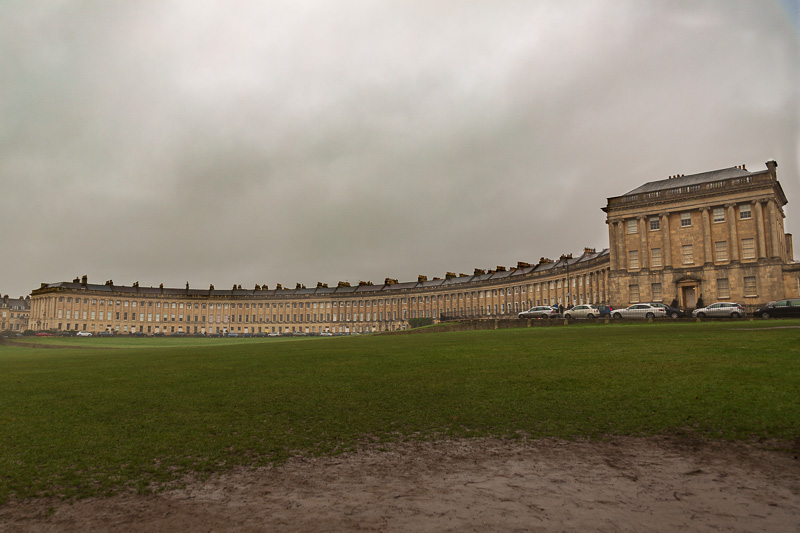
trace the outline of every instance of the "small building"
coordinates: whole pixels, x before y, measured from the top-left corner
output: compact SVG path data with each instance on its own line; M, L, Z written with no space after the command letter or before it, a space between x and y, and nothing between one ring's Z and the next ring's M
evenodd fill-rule
M0 332L9 332L20 333L28 329L29 318L30 314L30 296L25 298L11 299L8 295L4 295L0 301Z

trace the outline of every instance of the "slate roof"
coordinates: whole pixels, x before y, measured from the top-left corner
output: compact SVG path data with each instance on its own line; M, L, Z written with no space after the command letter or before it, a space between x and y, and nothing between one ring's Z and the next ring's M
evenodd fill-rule
M736 167L733 167L686 176L683 176L646 183L635 189L624 194L623 196L652 192L663 190L712 182L757 174L767 173L767 170L756 172L752 172Z
M522 276L526 274L546 271L592 260L609 254L609 250L605 249L599 252L586 253L574 258L539 264L532 266L492 272L484 274L460 276L428 280L423 282L414 281L390 284L348 286L340 287L283 288L270 290L264 289L257 291L253 289L199 289L144 287L90 284L85 285L73 282L61 282L43 285L47 289L81 290L94 292L119 293L130 295L161 295L179 297L191 296L202 297L250 297L259 296L288 297L299 295L373 293L410 289L420 289L450 286ZM667 180L672 183L681 178Z

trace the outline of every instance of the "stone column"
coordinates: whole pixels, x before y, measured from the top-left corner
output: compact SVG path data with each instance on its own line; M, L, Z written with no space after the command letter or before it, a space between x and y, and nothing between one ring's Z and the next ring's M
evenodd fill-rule
M648 259L649 252L647 238L647 220L645 216L638 216L638 224L640 235L640 269L647 269L649 264Z
M616 234L616 221L606 220L608 226L609 238L609 254L610 260L609 262L611 270L617 270Z
M617 243L617 266L618 270L627 270L627 256L626 258L627 251L625 241L625 220L619 220L616 225Z
M766 246L764 226L764 218L762 204L765 200L752 201L755 213L755 220L757 228L758 252L758 258L766 258Z
M771 257L780 257L781 253L781 248L779 238L779 233L777 223L779 214L777 211L775 201L768 201L768 209L769 225L772 248Z
M704 207L700 209L701 211L701 216L703 223L703 231L704 253L704 261L706 264L713 263L713 259L711 247L712 243L710 226L709 211L709 207Z
M739 243L736 222L734 204L726 204L729 226L729 237L731 256L731 261L739 261Z
M660 213L663 239L662 252L662 260L664 267L672 267L672 258L671 239L669 223L669 215L668 211L663 213Z

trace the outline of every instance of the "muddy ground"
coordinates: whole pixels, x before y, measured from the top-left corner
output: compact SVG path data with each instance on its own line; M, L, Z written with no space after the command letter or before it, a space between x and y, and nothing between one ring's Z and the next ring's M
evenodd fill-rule
M558 440L508 441L488 439L398 444L334 457L292 460L283 466L257 469L239 468L204 481L185 480L183 486L151 495L128 494L68 502L56 500L11 501L0 507L0 531L142 531L153 532L198 531L700 531L800 532L800 463L797 452L778 452L739 443L704 442L678 437L653 438L619 438L602 442L567 442Z

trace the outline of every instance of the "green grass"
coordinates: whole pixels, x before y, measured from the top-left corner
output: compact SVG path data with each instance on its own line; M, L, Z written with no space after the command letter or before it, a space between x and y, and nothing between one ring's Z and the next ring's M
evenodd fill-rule
M362 336L353 338L267 339L47 339L74 348L61 350L0 346L0 498L51 495L82 497L133 487L143 491L188 472L209 473L237 465L265 465L299 454L330 454L348 450L367 440L487 436L520 437L602 438L608 435L646 435L689 431L713 439L770 439L788 443L800 439L800 329L758 329L763 327L800 324L796 321L605 324L398 336Z

